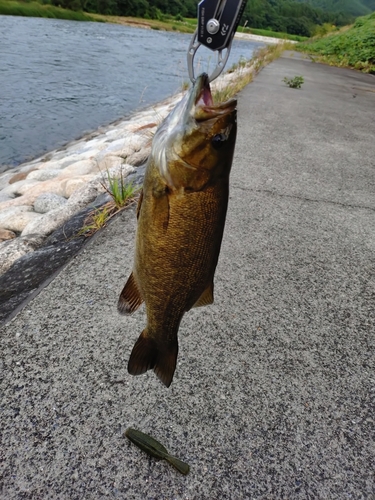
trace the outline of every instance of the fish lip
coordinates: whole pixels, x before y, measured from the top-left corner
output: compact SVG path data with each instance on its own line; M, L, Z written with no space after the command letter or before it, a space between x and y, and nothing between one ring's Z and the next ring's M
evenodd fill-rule
M232 98L225 102L218 104L214 104L213 100L208 76L206 73L202 73L197 79L195 83L194 94L194 105L193 116L198 121L203 121L214 118L218 116L228 114L234 111L237 105L237 100Z
M195 103L194 101L195 106L204 106L213 107L213 100L210 87L209 78L207 73L203 73L198 76L196 81L194 85Z
M218 105L212 106L207 106L197 107L195 111L194 118L195 116L196 121L203 121L215 118L219 116L226 115L231 113L235 111L237 104L237 99L231 99L227 101Z

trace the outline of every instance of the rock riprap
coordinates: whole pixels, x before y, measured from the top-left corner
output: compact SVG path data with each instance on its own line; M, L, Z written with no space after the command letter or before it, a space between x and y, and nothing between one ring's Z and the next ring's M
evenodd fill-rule
M123 121L112 125L44 156L0 174L0 274L6 272L17 259L39 247L49 235L95 199L109 187L109 179L125 177L137 167L146 161L150 151L152 137L158 124L170 111L181 96L177 95L152 108L142 111ZM28 238L34 236L31 245Z

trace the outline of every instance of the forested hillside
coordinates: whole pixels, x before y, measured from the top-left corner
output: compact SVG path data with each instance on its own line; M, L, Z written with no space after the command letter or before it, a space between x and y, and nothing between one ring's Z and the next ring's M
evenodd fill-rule
M314 55L315 60L339 66L346 66L355 68L367 72L375 74L375 12L370 15L357 18L355 24L348 29L342 30L336 33L332 33L319 39L311 40L299 45L297 48Z
M375 10L375 0L297 0L295 1L306 3L310 5L315 8L320 8L327 11L336 12L343 12L355 16L360 16L368 14Z
M197 0L51 0L52 4L57 4L67 8L73 8L72 5L77 9L81 9L90 12L95 12L103 14L111 14L118 15L159 19L164 14L175 16L192 17L196 17L197 13Z
M311 3L285 0L248 0L243 17L243 22L248 21L248 25L255 28L272 29L272 30L305 36L310 36L314 34L316 26L326 23L332 24L338 26L349 24L355 19L352 15L339 12L329 12L322 9L312 7Z
M245 23L248 27L265 29L309 37L316 33L317 27L327 23L331 25L340 26L352 23L355 15L366 14L375 8L375 0L248 0L241 24ZM166 15L176 17L181 20L185 17L196 18L198 0L37 0L43 3L48 3L77 11L81 10L91 13L109 14L123 16L130 16L161 20Z

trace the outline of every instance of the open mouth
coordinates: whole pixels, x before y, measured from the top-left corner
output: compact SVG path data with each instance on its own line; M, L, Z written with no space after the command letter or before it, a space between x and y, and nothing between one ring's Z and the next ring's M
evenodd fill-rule
M237 103L237 99L229 99L228 101L218 104L214 104L209 82L209 78L207 74L203 73L197 79L195 84L196 88L195 108L194 113L194 118L198 121L210 119L222 115L230 113L236 108Z

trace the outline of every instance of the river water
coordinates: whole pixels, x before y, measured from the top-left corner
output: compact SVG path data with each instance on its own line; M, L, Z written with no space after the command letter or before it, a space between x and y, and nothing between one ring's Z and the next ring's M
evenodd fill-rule
M0 16L0 171L56 148L89 132L125 116L138 109L159 101L180 90L183 83L189 81L186 64L186 52L192 35L135 28L111 24L4 16ZM261 43L234 40L227 69L241 58L249 59ZM212 70L215 60L214 53L201 47L196 56L200 69L207 71Z

